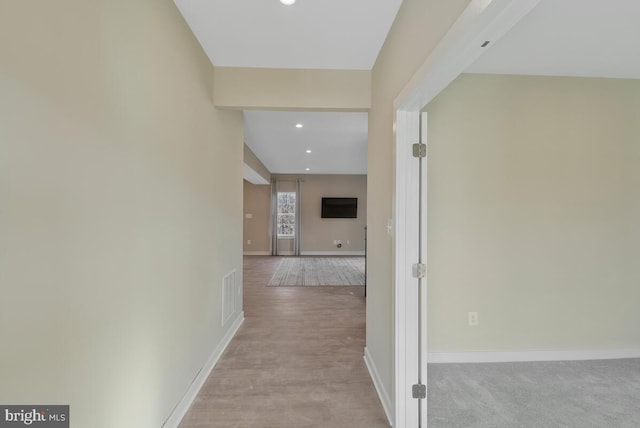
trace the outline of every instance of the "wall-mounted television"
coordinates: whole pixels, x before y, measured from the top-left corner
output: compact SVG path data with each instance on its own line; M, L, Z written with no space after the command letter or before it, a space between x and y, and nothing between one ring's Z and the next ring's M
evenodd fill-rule
M321 218L357 218L357 198L333 197L323 197L322 199Z

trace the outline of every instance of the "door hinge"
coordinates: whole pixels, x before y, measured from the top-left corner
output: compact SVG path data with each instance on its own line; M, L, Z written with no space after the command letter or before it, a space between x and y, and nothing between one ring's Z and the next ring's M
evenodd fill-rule
M418 143L414 144L413 145L413 157L419 158L423 158L426 157L427 153L427 148L426 144Z
M426 385L422 384L414 384L412 387L412 394L414 399L426 399L427 395Z
M425 278L427 274L427 268L426 264L418 263L412 265L413 269L412 268L414 278Z

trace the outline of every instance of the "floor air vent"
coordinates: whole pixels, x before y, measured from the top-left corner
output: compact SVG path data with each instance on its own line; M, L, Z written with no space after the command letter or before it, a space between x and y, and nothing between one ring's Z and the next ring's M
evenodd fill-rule
M235 270L227 274L223 279L223 297L222 320L223 325L230 321L235 313L237 305L236 301L237 297L236 270Z

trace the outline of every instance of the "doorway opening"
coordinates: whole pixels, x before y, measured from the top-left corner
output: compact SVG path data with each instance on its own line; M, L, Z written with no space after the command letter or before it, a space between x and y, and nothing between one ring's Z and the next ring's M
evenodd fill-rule
M427 293L420 287L426 287L426 266L419 260L427 254L427 237L426 174L422 174L417 159L421 157L421 149L415 150L415 144L425 144L424 150L428 153L428 142L423 128L421 133L420 122L427 124L427 116L421 117L422 111L430 102L483 53L488 41L494 42L504 35L537 5L540 0L514 1L500 1L472 0L465 10L394 102L395 120L394 124L395 134L394 249L394 307L395 311L394 328L394 427L426 427L427 415L426 391L427 375Z

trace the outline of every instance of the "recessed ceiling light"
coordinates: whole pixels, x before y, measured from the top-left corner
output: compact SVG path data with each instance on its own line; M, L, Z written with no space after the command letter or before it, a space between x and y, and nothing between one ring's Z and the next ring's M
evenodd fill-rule
M310 168L305 168L306 171L310 171Z
M312 150L308 149L307 151L306 149L306 153L312 153Z
M292 5L297 1L295 0L280 0L280 2L284 5Z
M303 126L303 124L299 123L294 126L297 128L302 128Z

